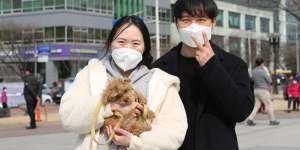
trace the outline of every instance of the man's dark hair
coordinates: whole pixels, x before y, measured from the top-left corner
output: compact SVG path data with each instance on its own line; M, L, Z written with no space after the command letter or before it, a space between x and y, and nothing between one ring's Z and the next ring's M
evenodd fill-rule
M257 58L255 62L256 66L259 66L264 63L264 59L262 58Z
M176 22L178 20L176 19L181 19L182 16L181 16L183 12L187 12L190 15L194 17L204 17L209 18L212 20L213 20L217 17L218 13L218 9L216 3L213 1L215 0L177 0L175 4L174 3L173 16L175 19Z

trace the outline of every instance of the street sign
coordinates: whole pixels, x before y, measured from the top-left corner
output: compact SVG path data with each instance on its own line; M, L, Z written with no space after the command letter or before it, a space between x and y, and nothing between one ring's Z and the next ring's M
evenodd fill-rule
M37 50L38 54L47 54L48 55L51 51L51 49L49 45L41 45L37 47Z
M48 45L39 45L37 48L37 52L38 62L48 62L49 58L49 54L51 53L51 47Z

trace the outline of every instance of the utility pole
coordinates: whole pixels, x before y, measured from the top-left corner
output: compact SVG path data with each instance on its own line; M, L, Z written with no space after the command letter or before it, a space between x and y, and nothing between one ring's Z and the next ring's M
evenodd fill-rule
M297 70L296 68L297 71L297 74L299 74L299 44L298 29L298 24L296 24L296 61L297 65L296 63Z
M276 72L277 68L278 57L280 42L280 35L278 33L274 33L270 35L269 40L269 44L273 47L274 59L273 78L273 92L276 94L278 94L277 81L277 70Z
M156 12L155 10L156 26L156 58L157 60L160 56L160 30L159 23L160 25L159 18L159 4L158 0L156 0L155 4Z

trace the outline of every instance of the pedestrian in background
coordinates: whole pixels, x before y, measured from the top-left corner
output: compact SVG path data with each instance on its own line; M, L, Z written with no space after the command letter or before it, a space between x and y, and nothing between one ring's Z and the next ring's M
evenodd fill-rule
M247 125L252 126L256 125L254 121L253 120L256 115L262 104L264 104L265 108L265 110L269 116L270 120L269 124L272 125L279 125L280 122L275 119L274 111L273 107L273 103L271 99L271 96L272 82L270 74L267 68L264 64L264 60L262 58L258 58L257 60L256 58L256 66L252 72L252 78L254 82L254 88L255 102L255 106L247 121Z
M299 111L299 107L300 93L300 84L296 81L298 80L293 79L291 83L289 84L287 89L288 101L288 110L286 111L291 112L291 105L293 102L293 110L296 111L296 110Z
M30 125L25 128L28 129L35 129L36 127L35 113L35 109L37 104L37 100L40 96L41 98L41 89L42 85L40 81L37 77L33 75L31 70L29 69L28 68L25 72L24 83L24 95L26 103L27 111L30 118Z
M5 88L4 86L1 93L1 99L2 107L5 109L9 108L8 107L7 102L8 104L7 90L6 86Z

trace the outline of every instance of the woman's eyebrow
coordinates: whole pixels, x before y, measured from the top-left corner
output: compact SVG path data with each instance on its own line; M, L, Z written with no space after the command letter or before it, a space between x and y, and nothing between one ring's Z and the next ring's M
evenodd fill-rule
M128 40L125 38L119 37L115 40Z
M141 40L133 40L133 42L141 42Z

